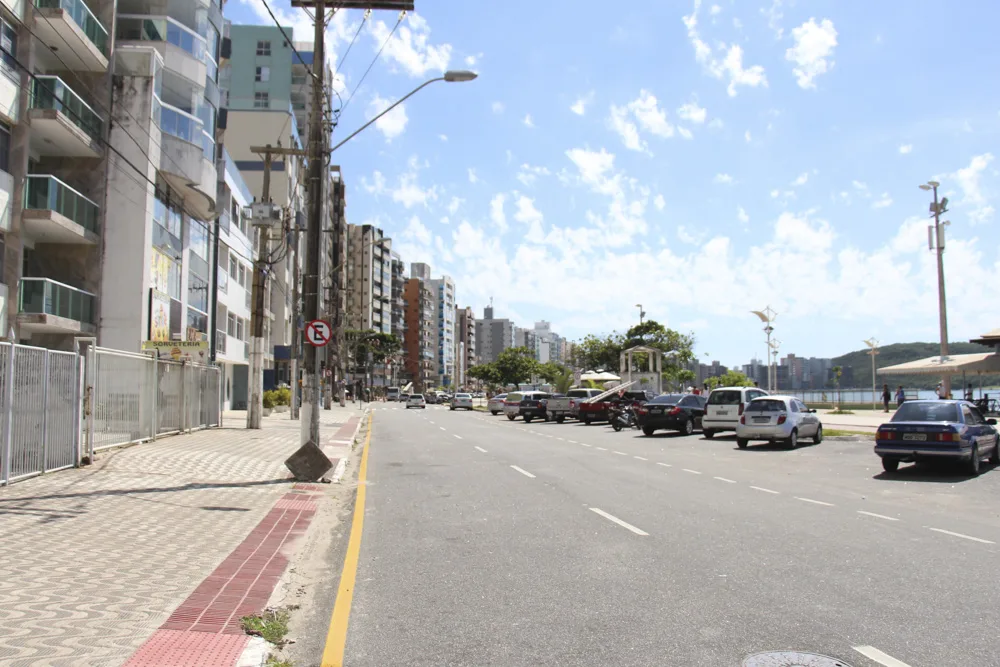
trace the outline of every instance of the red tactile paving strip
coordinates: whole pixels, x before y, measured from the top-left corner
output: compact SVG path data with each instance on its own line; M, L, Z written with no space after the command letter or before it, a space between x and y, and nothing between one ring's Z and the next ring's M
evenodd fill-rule
M337 431L331 439L332 441L349 439L354 433L360 420L360 418L356 416L352 416L343 424L339 427Z
M126 667L199 667L206 664L215 667L235 664L248 639L240 626L240 618L263 610L289 561L281 550L287 542L303 534L316 511L316 503L310 496L299 493L286 493L237 548L206 578L126 664Z

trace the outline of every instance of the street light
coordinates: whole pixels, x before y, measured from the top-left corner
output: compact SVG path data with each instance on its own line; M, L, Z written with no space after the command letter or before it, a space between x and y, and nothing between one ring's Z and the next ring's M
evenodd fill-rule
M438 81L455 82L464 82L474 80L479 74L465 70L449 70L442 76L428 80L395 102L330 149L330 153L334 152L362 131L377 121L383 116L420 90L430 84Z
M641 304L636 304L635 307L639 308L640 324L641 326L643 323L643 319L646 313L643 309Z
M765 362L767 365L767 378L768 392L772 391L772 372L770 360L770 354L772 350L771 339L771 334L774 330L772 323L775 320L777 313L768 306L761 311L749 311L758 316L758 317L765 325L764 329L767 339L767 350L765 354Z
M877 409L876 393L877 389L876 370L876 356L879 352L878 349L879 341L872 337L872 338L862 341L868 346L869 350L868 354L871 356L872 362L873 401L873 411Z
M928 241L929 249L936 252L938 280L939 312L940 344L940 355L942 362L949 353L948 347L947 320L943 255L945 242L943 225L951 224L946 221L942 223L940 219L940 214L947 212L948 198L938 199L938 189L940 183L933 180L919 186L921 190L933 192L933 200L929 209L935 221L934 226L928 228ZM951 390L951 377L946 373L942 379L942 383L945 396L950 396Z

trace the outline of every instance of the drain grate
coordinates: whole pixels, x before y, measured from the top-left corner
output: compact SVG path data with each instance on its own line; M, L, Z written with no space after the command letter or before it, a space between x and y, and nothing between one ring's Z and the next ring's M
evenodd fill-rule
M852 667L849 663L828 656L812 653L793 651L773 651L754 654L745 658L742 664L743 667Z

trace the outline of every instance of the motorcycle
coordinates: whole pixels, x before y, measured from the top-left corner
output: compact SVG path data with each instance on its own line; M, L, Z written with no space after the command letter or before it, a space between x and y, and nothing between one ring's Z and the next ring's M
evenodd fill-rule
M638 428L635 412L633 406L629 405L624 405L615 409L610 421L613 429L617 432L619 432L626 428Z

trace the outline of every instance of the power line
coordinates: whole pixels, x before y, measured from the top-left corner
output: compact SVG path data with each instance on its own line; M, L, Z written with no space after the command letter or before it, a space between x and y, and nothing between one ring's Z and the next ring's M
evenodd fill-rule
M365 12L363 17L342 58L341 57L338 61L337 67L334 73L334 78L338 74L344 62L348 56L355 42L371 13L371 8L365 10Z
M346 110L355 95L365 79L382 53L385 47L393 36L406 15L406 11L401 11L396 23L382 44L363 75L349 96L346 103L342 106L341 113Z

